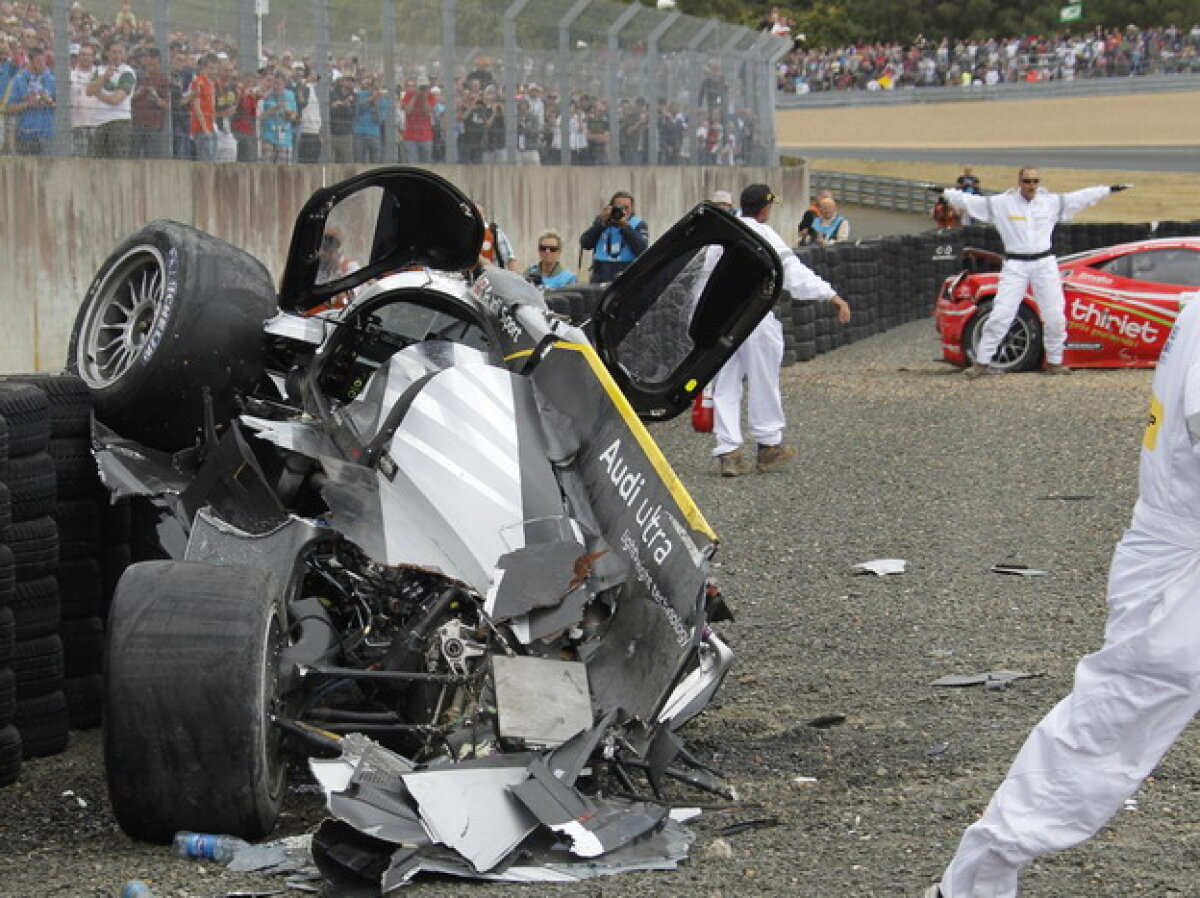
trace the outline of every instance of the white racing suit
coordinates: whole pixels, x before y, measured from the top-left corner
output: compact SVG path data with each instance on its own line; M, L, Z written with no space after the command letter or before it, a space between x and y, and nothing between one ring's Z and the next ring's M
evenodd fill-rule
M1140 494L1131 524L1114 552L1108 583L1108 618L1103 648L1078 663L1073 690L1032 731L980 820L968 828L940 884L943 898L1011 898L1018 894L1018 871L1035 857L1074 846L1092 836L1122 807L1200 708L1200 452L1195 445L1200 433L1189 433L1188 415L1195 417L1190 431L1200 432L1200 301L1185 306L1170 337L1154 379L1150 420L1143 442L1139 479Z
M712 452L715 457L739 450L743 442L740 407L744 380L748 387L747 420L751 436L763 447L781 444L785 421L779 384L779 373L784 351L783 327L773 312L768 314L715 376L712 385L716 444ZM764 237L780 256L783 265L784 287L796 300L828 300L837 294L832 286L803 265L773 228L750 217L741 216L741 221Z
M953 207L975 219L991 223L999 231L1007 257L1001 271L991 314L984 326L975 362L989 365L1018 311L1026 292L1031 289L1042 318L1046 359L1050 364L1061 364L1066 337L1065 303L1057 260L1051 251L1053 230L1059 221L1069 221L1075 214L1109 195L1110 187L1097 186L1057 195L1040 187L1032 200L1027 202L1016 187L994 197L971 194L955 189L946 189L943 195ZM1025 259L1012 258L1014 254L1020 256L1039 256Z

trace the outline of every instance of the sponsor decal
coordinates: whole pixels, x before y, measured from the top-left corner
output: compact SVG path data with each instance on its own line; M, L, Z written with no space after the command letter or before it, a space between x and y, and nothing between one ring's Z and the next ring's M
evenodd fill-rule
M1114 282L1112 277L1089 269L1076 271L1073 276L1076 281L1085 281L1100 286L1111 286Z
M1118 310L1096 304L1080 297L1073 297L1068 308L1068 319L1089 336L1100 337L1130 346L1141 344L1156 344L1166 330L1161 324L1141 318L1130 312Z
M652 577L642 561L638 549L637 538L627 529L622 534L620 541L622 547L631 559L635 569L635 577L645 588L652 600L663 612L679 646L686 649L691 640L690 631Z
M168 252L165 260L166 272L165 271L163 297L155 313L154 323L143 345L139 358L141 364L148 364L161 344L167 328L178 293L178 278L179 258L178 249L173 247Z
M1093 351L1100 350L1103 346L1103 344L1098 342L1068 342L1064 345L1066 349L1075 350L1082 350Z
M496 317L497 324L507 339L514 343L519 343L525 335L523 329L502 299L497 296L489 280L486 275L480 275L472 286L471 291L475 298L487 306Z
M639 497L646 482L645 472L633 470L621 453L621 439L616 439L599 455L599 460L604 463L609 478L628 509L634 512L634 519L639 528L640 543L651 555L657 564L662 565L670 555L674 547L661 521L664 511L662 504L652 504L651 500Z

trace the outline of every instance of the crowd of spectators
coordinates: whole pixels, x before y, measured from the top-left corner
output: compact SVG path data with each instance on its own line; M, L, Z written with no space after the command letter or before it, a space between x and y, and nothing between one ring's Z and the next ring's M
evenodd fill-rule
M977 87L1006 83L1030 83L1104 77L1119 77L1200 72L1200 23L1185 31L1175 27L1098 29L1082 34L1033 35L983 40L918 39L910 43L880 43L832 47L809 47L799 40L779 64L778 88L787 93L845 90L877 90L947 86ZM763 22L763 29L790 35L786 28L781 32L777 20Z
M69 82L57 84L52 23L38 6L0 0L0 152L32 155L69 153L79 156L287 162L428 163L448 160L446 129L452 129L458 162L538 164L763 164L767 158L754 105L736 105L720 63L710 63L695 90L652 103L637 95L613 100L578 90L564 97L528 78L509 88L494 73L487 55L476 56L469 71L447 84L442 71L402 63L393 89L379 69L361 63L357 56L329 56L319 68L310 54L284 50L245 63L236 42L216 34L174 29L161 41L152 22L124 0L111 22L98 19L77 0L69 9ZM1097 30L1089 34L965 41L919 39L913 43L809 48L792 33L789 21L774 9L760 27L798 40L779 68L779 89L792 92L982 84L1199 70L1200 24L1191 28ZM67 117L56 114L62 103L70 107ZM58 132L69 121L70 139Z
M750 164L766 159L759 141L757 116L749 108L731 108L729 87L717 63L710 65L692 103L660 101L654 109L644 97L622 97L614 114L609 99L578 91L563 99L530 79L512 88L516 144L508 144L509 95L485 55L476 56L470 71L454 79L452 90L424 66L402 66L393 91L379 70L362 64L356 56L329 56L324 68L330 80L327 93L318 89L318 69L313 58L291 51L269 52L247 67L235 42L216 35L174 30L166 37L170 55L164 61L153 22L139 17L131 0L124 0L113 21L100 21L76 1L69 14L70 84L56 85L51 23L37 7L0 0L0 152L36 155L53 153L59 103L69 104L70 142L57 150L79 156L192 159L210 161L437 162L447 160L446 128L453 128L458 161L467 163L572 164ZM45 73L36 77L38 92L32 102L25 97L39 48ZM657 154L651 160L652 130L657 132ZM391 141L384 139L387 127L394 127Z

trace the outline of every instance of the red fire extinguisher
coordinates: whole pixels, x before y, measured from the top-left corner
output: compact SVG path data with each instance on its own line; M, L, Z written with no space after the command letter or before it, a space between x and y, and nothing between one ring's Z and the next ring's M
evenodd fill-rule
M701 392L694 397L692 412L692 422L694 430L699 433L712 433L714 425L714 412L711 385L707 385Z

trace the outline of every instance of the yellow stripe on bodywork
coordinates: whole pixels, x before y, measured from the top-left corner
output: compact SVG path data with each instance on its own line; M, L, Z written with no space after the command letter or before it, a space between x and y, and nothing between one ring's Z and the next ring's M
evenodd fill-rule
M599 357L594 348L589 345L564 342L556 342L553 348L579 352L588 363L594 375L602 386L658 475L680 508L690 526L716 542L718 538L629 402Z
M519 358L532 356L533 350L526 349L518 351L503 357L503 362L508 362Z

